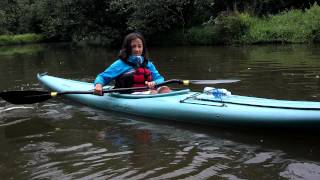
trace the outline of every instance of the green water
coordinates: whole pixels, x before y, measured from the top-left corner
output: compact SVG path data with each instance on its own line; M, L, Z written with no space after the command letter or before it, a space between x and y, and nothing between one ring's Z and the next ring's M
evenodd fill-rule
M320 179L320 148L317 132L280 132L276 130L269 131L228 129L167 122L161 122L150 119L93 109L64 99L53 99L42 103L22 106L9 104L0 99L0 179L208 179ZM149 49L151 56L159 71L168 79L176 78L183 79L241 79L241 83L219 85L235 94L282 99L319 101L320 45L268 45L266 46L229 47L153 47ZM47 72L51 75L92 82L97 73L101 72L116 59L118 50L99 47L74 47L68 44L45 44L41 45L0 47L0 90L43 89L36 79L36 73ZM190 86L191 90L200 91L205 86Z

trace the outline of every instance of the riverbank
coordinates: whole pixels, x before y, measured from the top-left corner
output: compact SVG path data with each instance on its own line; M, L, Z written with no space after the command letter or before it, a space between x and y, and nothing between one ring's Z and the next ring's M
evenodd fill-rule
M26 33L28 34L9 35L0 35L0 46L10 45L14 45L25 44L37 43L45 41L45 39L43 35L31 33Z

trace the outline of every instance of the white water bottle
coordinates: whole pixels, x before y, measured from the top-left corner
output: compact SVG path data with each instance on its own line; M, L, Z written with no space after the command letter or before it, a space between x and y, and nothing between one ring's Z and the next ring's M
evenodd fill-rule
M225 89L218 89L211 87L205 87L203 91L204 94L208 95L212 95L217 98L221 98L223 96L227 96L231 95L231 92Z
M211 87L206 87L203 89L203 93L207 95L212 95L213 91L215 88Z
M215 89L212 91L212 95L217 98L221 98L223 96L227 96L231 95L231 92L225 89Z

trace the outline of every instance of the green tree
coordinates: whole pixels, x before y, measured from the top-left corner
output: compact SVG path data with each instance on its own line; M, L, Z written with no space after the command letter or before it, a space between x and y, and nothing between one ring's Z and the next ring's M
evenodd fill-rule
M188 28L195 24L204 22L206 20L210 17L210 12L209 8L214 4L214 0L137 0L134 9L135 9L132 15L128 21L128 26L129 30L139 30L143 32L148 35L154 34L158 32L162 32L170 30L180 29L184 32L185 28Z

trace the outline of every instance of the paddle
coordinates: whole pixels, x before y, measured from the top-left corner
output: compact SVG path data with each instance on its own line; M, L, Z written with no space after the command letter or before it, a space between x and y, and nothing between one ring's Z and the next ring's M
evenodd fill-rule
M8 91L0 92L0 97L6 101L11 103L14 104L31 104L45 101L53 97L58 96L69 94L93 94L93 91L76 91L54 92L42 91L32 90L29 90L25 91ZM240 81L241 80L186 80L173 79L157 84L156 87L159 87L164 85L176 83L185 85L194 84L215 84L228 83L232 83ZM136 91L143 90L147 90L150 88L146 86L144 87L122 88L103 90L103 93L121 92Z

